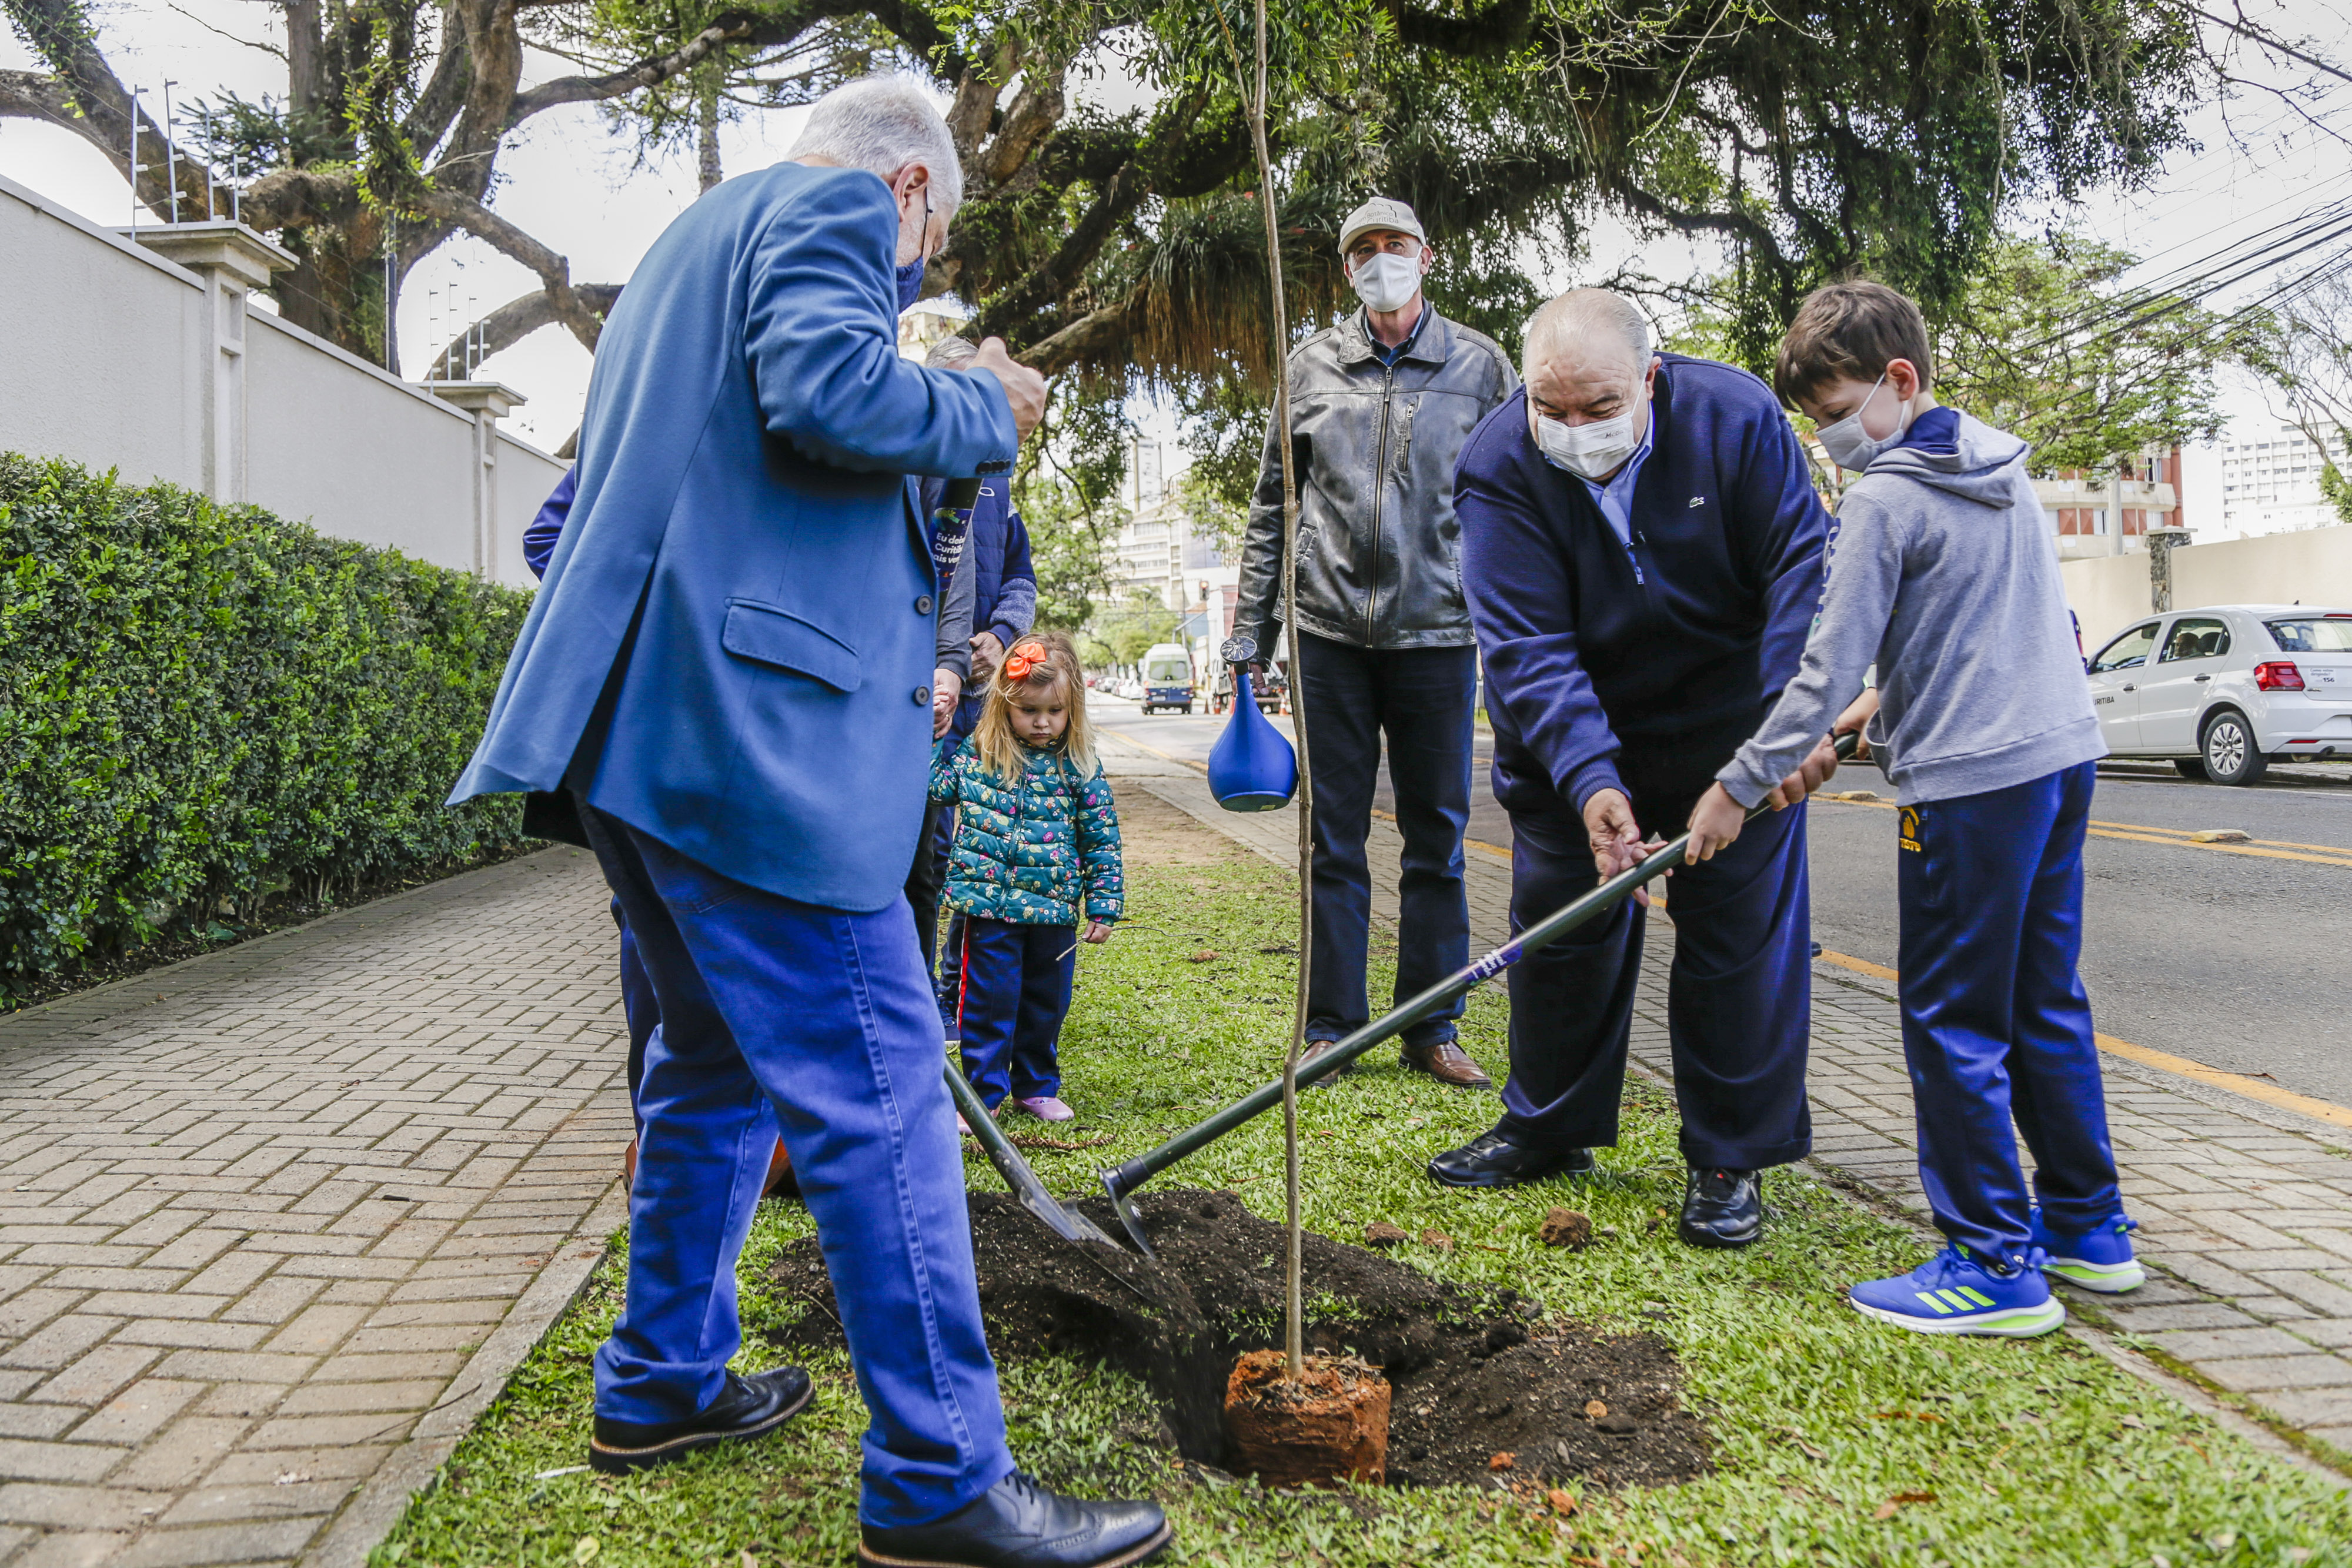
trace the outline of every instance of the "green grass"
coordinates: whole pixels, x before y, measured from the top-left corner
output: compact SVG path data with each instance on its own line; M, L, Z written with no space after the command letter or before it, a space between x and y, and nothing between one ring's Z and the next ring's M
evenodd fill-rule
M1350 1240L1373 1218L1447 1232L1455 1250L1409 1249L1413 1265L1464 1283L1511 1283L1560 1313L1664 1335L1687 1370L1686 1397L1717 1435L1716 1471L1686 1486L1619 1492L1582 1487L1570 1519L1473 1489L1286 1498L1178 1466L1151 1442L1157 1421L1139 1385L1066 1361L1007 1366L1003 1385L1016 1458L1054 1483L1103 1496L1150 1490L1171 1508L1183 1561L1240 1565L1564 1563L2086 1565L2352 1564L2352 1504L2318 1478L2257 1450L2062 1335L2027 1343L1937 1341L1864 1322L1837 1298L1842 1284L1915 1265L1922 1244L1794 1170L1772 1174L1766 1193L1778 1214L1764 1243L1739 1254L1693 1252L1672 1236L1681 1182L1670 1100L1636 1085L1604 1178L1477 1197L1434 1189L1419 1173L1426 1156L1489 1125L1496 1103L1407 1078L1381 1052L1370 1068L1305 1098L1308 1226ZM582 1464L591 1411L589 1357L618 1304L617 1263L609 1263L375 1555L378 1565L702 1564L723 1568L846 1562L853 1548L860 1405L839 1357L816 1362L817 1403L782 1436L629 1481L539 1473ZM1065 1191L1277 1071L1290 967L1294 915L1282 874L1253 863L1185 869L1130 868L1131 922L1105 949L1087 949L1064 1051L1066 1096L1107 1147L1033 1156L1049 1183ZM1269 1115L1162 1180L1232 1188L1266 1215L1281 1212L1279 1115ZM755 1331L788 1320L761 1291L760 1260L809 1228L797 1207L765 1205L742 1273L751 1366L774 1359ZM1580 1254L1544 1249L1534 1230L1552 1204L1580 1207L1616 1233ZM1500 990L1474 998L1464 1040L1490 1067L1506 1061ZM1877 1516L1898 1493L1935 1496ZM972 1185L995 1182L975 1158Z

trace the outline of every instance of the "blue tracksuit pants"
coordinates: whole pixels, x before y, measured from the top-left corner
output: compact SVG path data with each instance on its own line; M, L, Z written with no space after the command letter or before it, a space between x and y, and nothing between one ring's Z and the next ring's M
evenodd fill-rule
M1475 647L1370 649L1301 632L1299 685L1313 777L1312 852L1313 924L1307 1038L1342 1039L1370 1020L1367 977L1371 892L1367 841L1384 747L1403 844L1400 864L1397 963L1391 998L1399 1005L1467 965L1469 936L1463 842L1468 818L1476 685ZM1465 1002L1458 998L1408 1030L1404 1040L1416 1047L1453 1040Z
M1060 1082L1056 1051L1059 1031L1072 1001L1077 929L1057 925L1017 924L970 915L960 916L959 1016L961 1056L966 1080L992 1110L1010 1093L1017 1099L1059 1095Z
M658 1001L639 956L621 902L617 896L612 900L611 913L619 932L619 970L625 1017L630 1044L627 1060L627 1081L634 1115L643 1075L648 1042L660 1022Z
M780 1124L823 1249L870 1425L864 1437L862 1519L881 1527L929 1522L969 1503L1012 1470L994 1368L985 1343L974 1275L963 1168L946 1087L940 1028L905 901L867 915L799 904L735 882L583 803L580 812L659 1004L661 1027L648 1041L637 1109L642 1127L625 1307L593 1360L598 1414L640 1424L682 1419L710 1402L740 1341L734 1274Z
M1810 1026L1810 912L1803 806L1752 821L1734 844L1705 863L1677 869L1666 885L1675 940L1667 1018L1684 1156L1692 1166L1755 1169L1791 1162L1810 1152L1810 1115L1803 1088ZM1628 900L1605 917L1522 959L1509 970L1511 1071L1503 1090L1505 1131L1537 1147L1613 1145L1648 912ZM1511 929L1523 930L1593 888L1596 872L1582 820L1563 808L1550 812L1515 811ZM1727 749L1701 742L1619 758L1639 825L1670 837L1680 831Z
M2095 777L2092 762L2007 789L1905 808L1899 814L1898 864L1900 999L1906 1061L1913 1083L1922 1181L1937 1225L1949 1239L1993 1259L2015 1256L2028 1241L2028 1197L2015 1141L2021 1132L2036 1163L2033 1185L2055 1230L2079 1233L2121 1208L2089 1004L2076 968L2082 943L2083 850Z

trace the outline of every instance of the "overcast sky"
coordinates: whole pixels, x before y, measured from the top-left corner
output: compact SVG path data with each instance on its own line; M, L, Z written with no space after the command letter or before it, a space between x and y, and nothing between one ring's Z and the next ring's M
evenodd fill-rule
M2194 121L2200 150L2174 154L2152 192L2101 194L2074 214L2093 232L2165 267L2179 266L2318 203L2352 194L2352 85L2331 79L2314 96L2291 103L2260 91L2202 106ZM509 141L495 204L502 214L568 256L577 282L624 281L656 234L698 193L690 156L638 168L633 144L610 133L595 107L576 104L539 115ZM222 35L278 43L277 8L246 0L185 0L184 5L115 4L96 9L100 43L121 77L158 95L168 78L179 100L227 88L250 98L285 91L284 64L275 56ZM469 237L457 239L409 274L397 322L406 374L471 317L537 286L532 275ZM0 119L0 172L106 225L130 222L127 184L97 151L60 129ZM591 357L562 329L548 329L487 361L480 373L516 387L531 401L509 418L518 435L552 448L576 426ZM2352 61L2351 0L2249 0L2244 14L2291 37L2312 41L2337 62ZM722 131L725 168L738 173L780 159L798 131L802 110L754 115ZM1634 238L1621 227L1603 225L1582 275L1540 278L1550 288L1605 275L1635 253ZM2187 503L2192 523L2219 520L2218 460L2210 450L2190 454ZM2242 74L2282 85L2310 78L2309 71L2242 49ZM1715 259L1678 244L1650 246L1640 261L1653 274ZM2257 387L2231 386L2230 405L2242 423L2262 421L2266 402ZM526 67L526 84L570 70L564 62L534 53ZM0 33L0 68L36 65L14 37ZM1119 83L1104 83L1101 96L1119 98Z

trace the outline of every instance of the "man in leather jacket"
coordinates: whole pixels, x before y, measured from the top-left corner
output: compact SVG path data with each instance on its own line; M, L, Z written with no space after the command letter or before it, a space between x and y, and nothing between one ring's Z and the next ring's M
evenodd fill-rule
M1476 671L1475 638L1461 583L1453 471L1468 434L1518 386L1509 359L1491 339L1437 315L1422 295L1432 256L1421 223L1405 203L1375 197L1348 217L1339 248L1365 308L1301 344L1291 355L1291 420L1298 492L1297 588L1300 668L1293 673L1313 777L1313 944L1309 961L1308 1059L1370 1020L1366 975L1370 891L1366 843L1384 735L1403 850L1396 999L1402 1001L1467 964L1469 939L1462 850L1469 801ZM1270 431L1244 551L1232 661L1259 664L1279 654L1284 515L1277 433ZM1409 1030L1402 1042L1402 1063L1459 1087L1490 1088L1489 1077L1454 1043L1460 1001Z

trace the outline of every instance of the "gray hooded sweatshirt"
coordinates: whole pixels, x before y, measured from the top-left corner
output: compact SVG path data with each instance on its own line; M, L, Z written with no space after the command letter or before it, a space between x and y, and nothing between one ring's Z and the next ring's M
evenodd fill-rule
M1952 450L1902 445L1881 454L1844 493L1828 554L1823 600L1801 666L1761 729L1717 776L1736 800L1752 807L1803 760L1877 664L1881 708L1865 731L1905 805L2003 789L2106 755L2060 580L2055 544L2025 469L2025 443L1960 413Z

